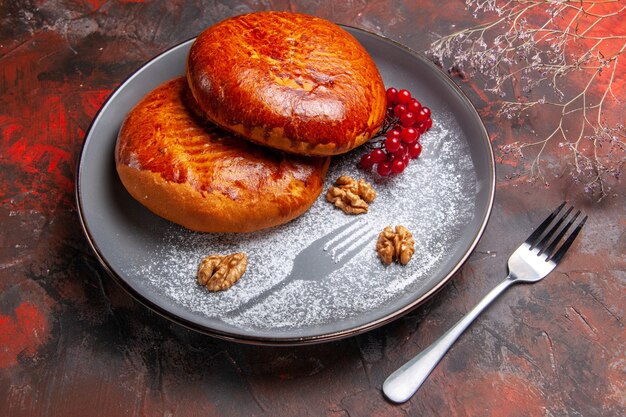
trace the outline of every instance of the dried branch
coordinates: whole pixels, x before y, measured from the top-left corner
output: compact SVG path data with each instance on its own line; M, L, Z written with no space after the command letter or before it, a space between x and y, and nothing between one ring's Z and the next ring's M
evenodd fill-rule
M531 111L544 107L557 109L560 115L551 131L541 139L533 142L518 142L500 147L501 153L522 158L524 148L536 148L537 152L529 168L531 178L545 178L542 172L542 156L548 144L560 139L559 146L570 151L573 176L582 183L588 192L597 194L600 199L609 192L611 179L619 181L625 161L626 152L624 127L618 121L612 125L606 122L607 109L620 104L613 88L617 73L624 72L624 66L620 67L626 48L626 33L613 33L605 28L623 28L622 20L626 18L626 5L617 0L467 0L466 5L475 17L486 17L486 21L439 38L431 44L429 52L438 64L449 63L449 70L470 75L479 74L484 78L486 91L501 98L502 105L497 115L511 119L523 117ZM547 86L548 96L537 97L536 89ZM515 99L507 99L507 94L518 89ZM579 124L572 134L568 128L573 123ZM581 84L579 92L571 87ZM580 83L580 76L587 77Z

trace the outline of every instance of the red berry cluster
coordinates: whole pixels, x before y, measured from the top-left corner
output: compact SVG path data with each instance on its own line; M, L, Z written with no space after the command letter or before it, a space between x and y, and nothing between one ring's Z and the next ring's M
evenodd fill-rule
M421 135L432 127L431 110L427 107L422 106L418 100L412 97L410 91L403 89L389 88L386 92L387 104L386 127L384 127L380 136L381 140L377 141L378 146L362 157L359 164L363 169L371 169L376 165L377 172L382 176L387 176L392 173L397 174L402 173L411 160L417 158L421 153L422 147L419 141Z

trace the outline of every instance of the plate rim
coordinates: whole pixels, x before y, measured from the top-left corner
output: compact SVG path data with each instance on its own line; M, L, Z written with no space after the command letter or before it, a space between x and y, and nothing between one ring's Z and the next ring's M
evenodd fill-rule
M93 128L112 101L130 81L147 68L151 63L170 51L194 40L197 36L192 37L162 51L148 61L144 62L118 85L97 111L85 133L75 171L75 196L80 224L88 243L99 262L109 276L139 303L167 319L192 330L224 340L254 345L283 346L305 345L333 341L349 337L369 331L389 323L405 315L423 304L444 287L463 266L471 255L483 235L491 215L495 198L496 184L496 169L494 152L486 127L476 108L460 87L437 66L420 53L388 37L360 28L348 25L341 24L338 26L371 36L405 51L434 71L436 77L443 80L470 110L476 116L488 152L490 188L486 209L477 232L466 251L453 268L427 292L412 302L378 319L346 329L311 336L295 337L273 337L261 336L255 337L236 334L206 327L180 316L148 299L117 274L102 254L87 225L81 202L80 172L84 154Z

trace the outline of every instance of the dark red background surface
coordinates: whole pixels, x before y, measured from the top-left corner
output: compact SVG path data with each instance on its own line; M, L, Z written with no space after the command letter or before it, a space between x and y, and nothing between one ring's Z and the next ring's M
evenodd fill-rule
M380 329L341 341L308 347L277 348L238 345L197 334L161 318L135 301L104 274L86 241L79 224L74 197L75 167L86 129L103 101L130 73L156 54L199 33L204 27L232 15L254 10L275 9L306 12L382 34L418 50L426 50L435 33L449 33L453 28L474 23L461 2L411 1L246 1L235 6L225 1L160 1L42 0L1 2L0 11L0 416L220 415L351 416L616 416L626 414L626 344L624 326L626 266L624 184L617 184L610 196L596 204L567 173L567 159L554 152L547 157L549 187L529 183L521 173L527 160L499 163L496 203L487 231L468 263L443 291L412 313ZM411 401L398 407L387 402L379 391L386 376L441 335L505 275L506 258L539 220L565 198L585 210L591 219L563 264L546 280L532 286L516 286L496 302L462 337ZM497 104L481 90L482 83L456 78L481 113L495 146L526 138L550 122L551 112L535 112L524 124L495 117Z

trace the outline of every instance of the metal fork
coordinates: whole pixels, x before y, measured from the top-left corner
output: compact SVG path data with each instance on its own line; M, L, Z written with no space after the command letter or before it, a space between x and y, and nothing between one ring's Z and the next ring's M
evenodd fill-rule
M274 286L250 299L234 311L242 312L266 300L270 295L279 291L295 280L308 281L316 281L328 276L333 272L341 268L366 247L376 233L368 223L362 222L358 218L332 231L313 242L296 256L290 274Z
M561 260L577 236L587 219L586 215L560 247L556 251L558 245L580 214L580 210L563 226L563 224L574 208L569 208L555 223L546 233L546 231L566 204L564 201L526 240L511 256L508 261L508 267L509 273L506 279L489 292L474 308L442 336L428 347L389 376L383 384L383 391L387 398L394 402L399 403L407 401L419 388L434 368L453 344L481 312L506 289L512 284L520 282L537 282L549 274Z

